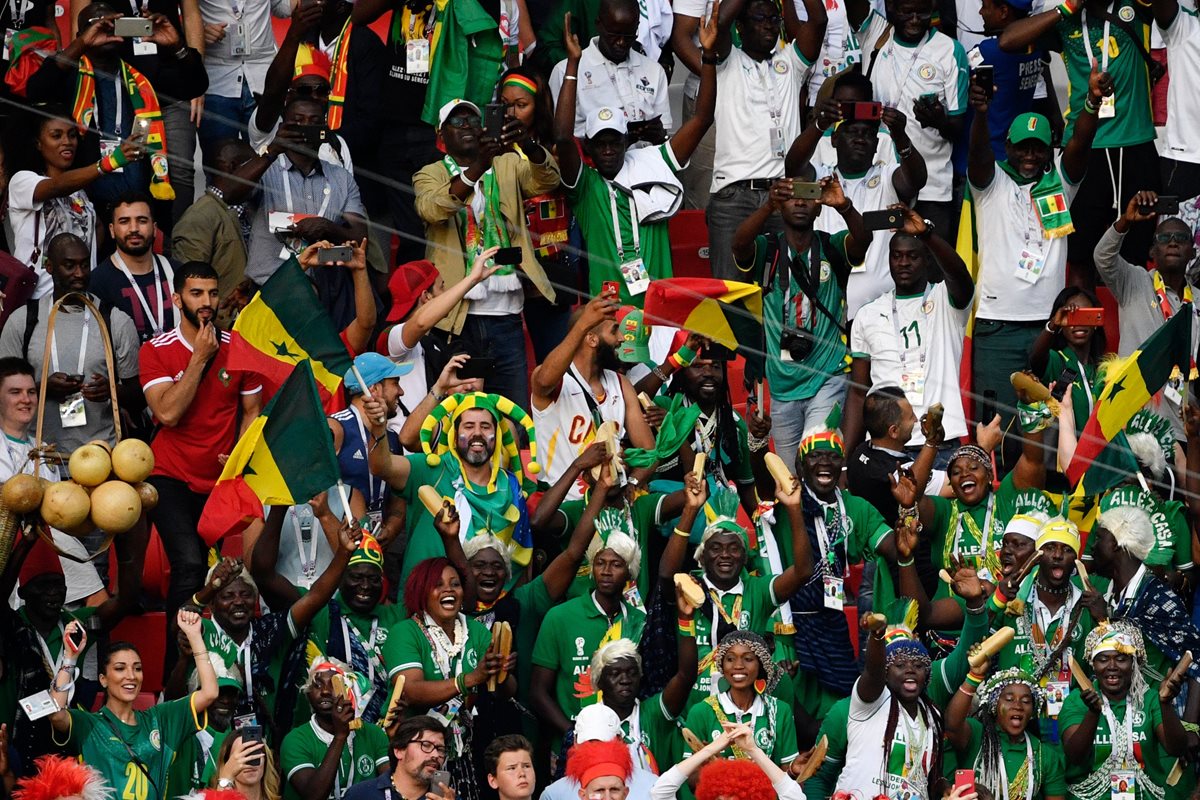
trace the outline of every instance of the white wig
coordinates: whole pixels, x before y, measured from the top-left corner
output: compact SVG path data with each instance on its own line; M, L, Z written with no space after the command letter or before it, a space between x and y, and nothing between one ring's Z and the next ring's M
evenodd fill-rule
M468 562L484 549L493 549L499 554L505 566L506 577L512 578L512 550L501 540L490 533L477 535L467 540L463 545L463 551Z
M611 549L626 562L632 580L636 580L640 568L641 550L637 542L627 534L618 530L613 530L603 538L599 535L594 535L586 553L586 560L590 564L598 553L606 549Z
M1167 467L1165 455L1159 442L1151 433L1146 432L1128 433L1127 437L1130 449L1139 463L1147 469L1156 480L1161 479L1165 472Z
M1139 560L1144 561L1151 551L1156 541L1152 522L1146 511L1132 506L1123 506L1110 509L1100 514L1095 525L1108 530L1115 538L1117 545Z
M604 670L618 660L625 658L631 658L636 662L640 671L642 664L642 660L635 644L629 639L622 638L610 642L599 648L592 656L590 667L590 674L593 687L597 685Z

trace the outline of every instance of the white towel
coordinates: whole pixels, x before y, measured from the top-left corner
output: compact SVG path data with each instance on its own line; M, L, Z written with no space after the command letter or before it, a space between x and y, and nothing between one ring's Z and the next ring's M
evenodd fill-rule
M679 210L683 199L683 186L657 146L628 150L621 170L613 180L614 185L633 196L641 224L657 222L668 218Z

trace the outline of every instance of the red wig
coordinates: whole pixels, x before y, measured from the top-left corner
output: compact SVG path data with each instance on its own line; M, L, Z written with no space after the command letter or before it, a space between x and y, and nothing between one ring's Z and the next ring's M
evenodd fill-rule
M440 583L443 571L448 567L453 568L461 583L465 583L464 577L455 565L445 557L435 557L420 561L411 571L404 586L404 605L410 617L420 619L426 610L425 606L428 596Z
M576 781L581 788L586 788L591 781L603 777L616 777L627 783L632 776L633 766L627 745L618 738L606 741L588 741L574 745L567 754L566 775Z
M770 780L762 770L752 762L744 760L734 760L718 758L703 766L699 774L699 781L695 794L697 800L717 800L721 797L725 800L774 800L776 793Z
M16 800L58 800L65 797L79 797L85 800L102 800L112 794L104 779L95 769L72 758L50 755L35 760L36 769L34 773L19 780L11 796Z

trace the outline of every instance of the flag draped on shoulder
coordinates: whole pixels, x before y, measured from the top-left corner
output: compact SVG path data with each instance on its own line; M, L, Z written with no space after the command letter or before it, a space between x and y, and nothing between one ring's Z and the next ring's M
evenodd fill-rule
M270 397L288 378L299 363L309 361L323 403L328 409L333 406L345 374L351 367L352 359L327 312L321 303L314 287L294 257L284 263L266 282L238 317L231 333L230 369L254 371L264 378L264 397Z
M310 362L299 363L284 384L237 442L205 507L199 526L200 535L209 544L242 530L252 521L263 517L263 505L289 506L305 502L336 483L340 476L332 436L319 398Z
M1187 374L1191 360L1191 330L1193 313L1191 304L1184 304L1177 313L1127 357L1109 368L1104 386L1080 437L1076 450L1066 474L1072 485L1077 487L1084 474L1105 448L1122 433L1127 423L1175 374Z
M645 319L651 324L669 324L703 335L722 345L734 349L740 347L758 347L761 341L763 308L762 289L759 285L707 278L670 278L652 281L646 295L644 309Z

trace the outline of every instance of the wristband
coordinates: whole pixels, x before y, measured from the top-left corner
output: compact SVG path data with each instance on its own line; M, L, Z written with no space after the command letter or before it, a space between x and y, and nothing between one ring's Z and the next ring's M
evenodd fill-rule
M175 58L181 61L186 59L188 56L191 49L186 46L182 46L173 54Z
M690 532L684 530L680 528L676 527L674 530L674 534L680 536L684 538L690 538Z
M110 154L100 159L97 165L98 170L103 174L108 174L112 173L126 165L128 161L123 151L118 147Z
M206 604L198 599L198 592L192 595L191 598L192 604L201 608L204 608Z
M1093 104L1090 95L1085 98L1084 105L1084 109L1086 112L1094 115L1098 113L1099 109L1099 105Z
M565 75L564 76L563 80L566 81L576 81L578 80L577 76Z
M657 378L664 384L669 383L671 378L658 366L655 366L651 371L653 375Z
M696 628L694 619L678 619L678 632L686 636L695 637L696 633Z
M996 610L1002 612L1006 610L1008 600L1001 592L998 587L993 593L989 601Z
M902 148L898 149L897 152L901 160L906 159L912 155L914 151L914 147L910 144L909 146Z
M969 689L965 686L960 686L958 690L964 694L972 697L976 695L976 691L974 687Z
M985 676L981 676L970 670L964 681L964 685L969 685L973 688L977 687L985 680Z
M974 615L980 615L986 612L986 606L982 604L976 608L973 608L969 606L966 606L965 610L967 614Z
M898 567L908 567L913 566L915 562L915 558L910 558L905 561L898 561L897 564Z
M748 448L751 453L757 453L767 448L770 440L769 436L760 438L748 433L747 440Z
M685 345L681 345L675 353L668 357L667 362L673 369L678 370L688 367L695 360L697 353Z

